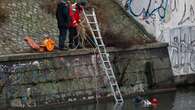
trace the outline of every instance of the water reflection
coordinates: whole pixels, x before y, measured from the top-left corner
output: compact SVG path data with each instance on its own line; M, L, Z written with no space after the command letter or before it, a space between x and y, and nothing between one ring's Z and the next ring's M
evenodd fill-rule
M176 92L172 92L164 94L158 94L154 95L146 96L143 98L156 97L159 101L159 105L156 107L144 107L138 104L135 104L132 99L125 100L125 103L122 105L113 105L115 104L110 102L108 103L93 104L87 105L79 105L62 107L53 109L53 107L51 110L195 110L195 89L181 89L183 90L179 90ZM43 109L45 110L49 110L50 109Z
M174 105L172 109L173 110L195 110L195 91L191 91L184 90L177 92L176 95L173 105Z
M115 103L114 108L113 110L123 110L124 104L125 103L118 103L120 104L116 104Z

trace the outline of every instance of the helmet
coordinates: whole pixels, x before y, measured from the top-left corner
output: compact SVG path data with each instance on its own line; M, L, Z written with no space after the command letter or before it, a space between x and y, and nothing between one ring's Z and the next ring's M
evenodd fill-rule
M154 104L158 104L159 102L157 98L153 97L151 100L151 103Z

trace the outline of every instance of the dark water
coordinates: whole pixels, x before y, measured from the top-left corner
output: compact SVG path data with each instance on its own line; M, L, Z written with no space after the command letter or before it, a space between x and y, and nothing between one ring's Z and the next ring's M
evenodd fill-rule
M133 103L132 99L129 99L125 100L125 103L122 108L118 107L118 109L115 108L114 104L110 102L106 103L97 104L83 105L67 106L59 108L51 109L53 110L195 110L195 88L186 88L184 89L180 89L174 92L172 92L161 94L151 95L154 97L158 98L158 99L160 103L156 108L152 107L148 108L145 108L141 106L134 103ZM145 96L145 98L149 97L150 96Z

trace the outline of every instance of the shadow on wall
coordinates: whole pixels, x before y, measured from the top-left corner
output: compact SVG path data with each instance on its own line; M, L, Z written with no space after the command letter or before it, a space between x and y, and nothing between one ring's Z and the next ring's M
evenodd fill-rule
M94 7L96 10L97 15L100 22L100 26L102 31L102 34L104 38L105 43L109 46L112 46L122 48L126 48L130 47L134 45L142 45L144 44L156 42L156 41L155 37L151 36L144 31L143 30L143 29L138 26L139 23L131 18L118 4L113 1L115 0L91 0L90 2L90 6Z
M109 47L113 47L124 48L128 48L134 45L142 45L148 43L156 42L155 40L151 40L150 42L150 40L146 41L143 40L145 39L135 38L136 37L128 38L126 37L121 35L120 33L115 33L115 34L111 32L107 31L103 34L103 36L107 36L103 38L105 42L105 44Z
M145 73L147 80L148 88L151 89L156 85L155 82L156 84L155 77L155 76L153 64L152 62L146 62L145 65Z

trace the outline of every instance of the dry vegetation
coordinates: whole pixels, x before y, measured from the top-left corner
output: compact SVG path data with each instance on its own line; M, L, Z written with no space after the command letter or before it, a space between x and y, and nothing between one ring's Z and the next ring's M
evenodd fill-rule
M124 14L124 12L119 8L115 8L116 6L116 4L110 4L113 2L109 2L113 0L90 0L88 7L94 7L96 10L97 15L103 37L106 45L108 46L112 46L124 48L132 46L132 45L149 43L152 42L156 42L154 38L155 37L146 37L144 32L140 31L142 29L133 25L135 24L131 23L128 23L128 25L125 25L120 28L114 29L114 27L116 27L118 25L114 19L113 21L113 15L116 16L123 16ZM61 0L41 0L41 8L46 12L55 16L56 9L57 7L57 3ZM8 1L6 0L0 0L0 25L4 22L5 22L8 17L10 11L2 7L3 5L5 6ZM80 33L89 35L90 34L87 28L83 29L82 28L84 27L80 27L82 31ZM120 19L118 23L122 24L120 23L127 24ZM113 11L108 7L112 7ZM129 18L129 22L135 22L130 20ZM85 22L82 26L86 25ZM115 12L118 11L118 12L116 15ZM137 33L142 33L138 35ZM126 31L131 31L129 32Z
M98 19L101 29L102 35L107 46L112 46L116 47L125 48L129 47L133 45L149 43L153 42L157 42L156 41L154 37L146 37L145 32L140 29L142 28L136 27L135 23L130 23L124 27L123 28L125 29L120 29L120 27L118 31L115 30L117 29L113 29L116 25L116 23L114 21L110 22L112 18L112 16L109 16L113 14L112 10L106 9L107 5L103 4L104 0L101 1L103 2L99 2L102 0L90 0L88 7L94 7L96 10L97 15ZM42 9L51 14L55 15L56 8L59 1L60 0L43 0L42 5L41 4ZM121 12L120 13L120 8L118 8L114 10L119 10L120 15L117 16L120 16L124 14L124 12L121 8ZM82 32L80 33L84 33L88 32L88 36L89 34L90 33L86 30L84 30L87 32ZM130 21L132 19L129 19L129 23L130 22L136 22L134 21ZM128 29L127 31L128 27L131 32L128 32L127 34ZM116 4L112 6L112 7L116 5ZM115 25L111 25L114 24L115 23L115 24ZM133 26L130 25L134 24L133 25ZM136 29L131 29L134 28ZM85 29L80 29L83 30ZM112 0L108 0L110 1ZM121 22L123 22L122 20ZM46 1L48 2L45 2ZM127 17L128 19L128 16Z
M103 34L105 43L109 46L111 46L123 48L131 47L133 45L140 45L153 42L156 42L155 37L154 37L147 33L143 27L131 17L127 15L127 13L119 6L113 1L115 0L91 0L90 6L94 7L96 10L97 15L102 27L103 32L101 33ZM119 25L120 25L123 24L123 27L117 28L117 31L115 27ZM128 22L125 22L125 19L127 19L128 19ZM125 18L121 18L122 16L126 16Z

